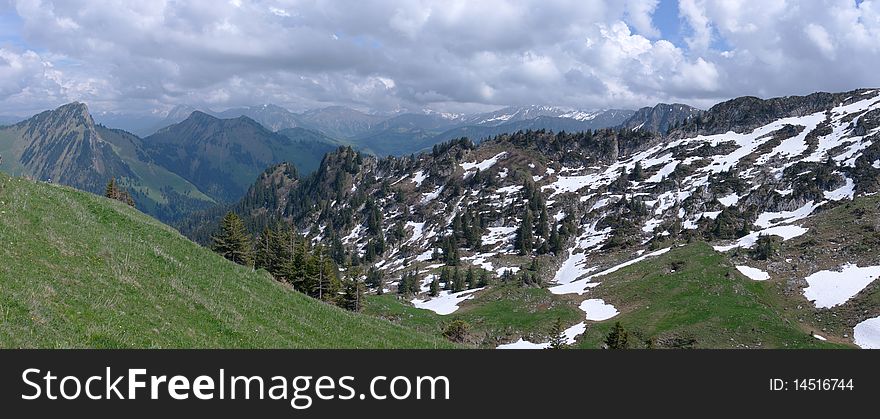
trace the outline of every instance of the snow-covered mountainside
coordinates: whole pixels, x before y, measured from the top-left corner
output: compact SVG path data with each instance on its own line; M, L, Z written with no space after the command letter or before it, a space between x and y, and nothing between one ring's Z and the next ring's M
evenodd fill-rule
M725 102L671 126L663 136L637 127L578 133L526 132L496 137L477 146L465 139L436 146L433 153L407 158L374 159L344 148L326 157L317 173L304 179L285 178L269 170L250 191L249 196L284 195L262 200L247 199L234 209L251 217L255 230L277 218L293 222L316 243L324 242L340 264L362 264L385 273L390 291L404 275L415 273L422 286L413 303L427 307L429 285L445 266L472 267L500 282L517 281L575 301L586 313L585 321L606 320L627 309L598 301L592 290L619 270L660 257L681 245L703 240L735 260L809 235L811 217L878 192L880 180L880 91L860 90L854 92L771 99L742 98ZM828 285L811 285L804 293L806 275L833 268L819 260L787 284L806 306L814 299L817 310L843 298L820 294ZM470 290L436 296L445 315L484 291ZM773 280L775 275L741 262L739 272L749 278ZM880 308L874 307L851 317L853 322L880 315ZM851 261L862 261L868 253L853 251ZM863 326L861 336L872 334ZM842 339L851 339L852 329Z

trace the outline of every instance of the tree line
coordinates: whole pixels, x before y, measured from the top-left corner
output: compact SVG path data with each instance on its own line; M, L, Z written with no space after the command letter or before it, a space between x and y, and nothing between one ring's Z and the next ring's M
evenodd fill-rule
M340 277L340 270L323 246L312 246L309 240L302 236L291 226L281 223L273 227L267 226L255 239L250 236L241 218L233 212L228 212L221 221L219 232L213 236L211 249L225 258L238 264L268 271L276 280L290 285L296 290L316 299L353 311L361 311L364 302L365 284L359 269L346 269L344 277Z

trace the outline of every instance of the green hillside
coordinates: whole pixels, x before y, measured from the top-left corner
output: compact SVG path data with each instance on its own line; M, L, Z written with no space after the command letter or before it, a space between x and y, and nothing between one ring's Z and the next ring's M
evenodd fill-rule
M232 264L191 242L172 229L123 204L61 186L33 182L0 174L0 343L1 348L309 348L339 347L356 348L430 348L450 346L445 341L377 319L350 313L301 295L270 279L269 275Z
M705 243L696 243L682 247L677 247L664 255L635 264L603 277L600 285L591 291L590 298L601 298L616 307L622 313L609 320L593 323L579 339L579 348L599 348L613 325L618 321L629 330L631 345L638 348L650 339L655 347L688 348L833 348L850 346L821 341L811 336L809 327L798 324L797 317L785 309L789 299L778 294L773 281L753 281L740 274L724 254L715 251Z

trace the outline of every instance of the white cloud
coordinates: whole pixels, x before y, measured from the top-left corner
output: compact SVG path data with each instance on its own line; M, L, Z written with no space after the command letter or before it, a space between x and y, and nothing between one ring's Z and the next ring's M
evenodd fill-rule
M834 57L835 48L829 34L822 26L811 23L804 29L806 34L814 43L819 50L828 57L833 59Z
M635 29L641 34L648 37L655 38L660 37L660 31L653 25L653 15L659 3L659 0L627 0L626 3L628 20Z
M550 104L579 107L638 107L662 101L681 101L701 106L738 95L785 95L877 85L876 69L880 63L880 16L877 1L818 0L809 2L789 0L682 0L678 2L685 40L680 46L661 38L653 18L659 6L658 0L367 0L346 3L311 0L208 1L21 0L12 2L21 20L21 37L27 46L15 51L6 48L0 56L0 111L54 105L73 99L88 101L93 108L146 110L181 103L233 106L271 102L297 109L328 104L342 104L383 109L441 107L451 111L507 105Z

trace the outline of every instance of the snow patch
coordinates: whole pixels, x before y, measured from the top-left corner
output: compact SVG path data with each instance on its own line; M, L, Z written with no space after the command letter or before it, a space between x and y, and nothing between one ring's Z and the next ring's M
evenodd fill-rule
M474 293L484 288L478 288L454 293L447 291L441 291L439 295L427 300L414 299L410 302L417 308L429 310L441 315L448 315L458 310L458 304L474 297Z
M424 227L425 223L424 222L420 223L416 223L411 221L406 223L406 227L413 227L413 232L412 236L408 242L416 242L420 240L423 236Z
M437 198L441 194L444 189L445 186L440 186L432 192L423 194L422 204L427 203Z
M723 206L728 207L735 205L739 202L740 197L735 193L731 194L721 198L718 198L718 200Z
M734 244L723 246L713 246L714 250L721 252L726 252L735 248L750 248L755 245L758 239L761 235L775 235L781 237L785 241L802 235L809 231L808 229L799 226L788 225L784 226L778 226L751 233L737 240Z
M803 291L806 298L814 303L817 308L829 308L843 304L857 294L880 276L880 266L859 267L853 264L846 264L837 271L831 271L825 270L814 273L806 278L808 285Z
M595 287L599 283L591 283L591 279L610 274L624 268L650 258L662 255L671 250L671 248L666 248L647 254L641 256L632 260L625 262L603 271L578 280L572 280L569 282L549 288L550 292L557 295L566 294L570 294L574 293L580 295L585 293L587 288Z
M736 267L742 274L751 279L757 281L764 281L770 279L770 277L768 273L759 269L741 265Z
M875 317L861 322L854 327L854 333L853 335L855 344L863 349L880 349L880 317Z
M759 215L754 224L761 228L767 228L782 224L787 224L804 219L810 216L819 206L823 205L824 203L814 204L814 201L808 201L805 205L794 211L772 212L765 212Z
M461 163L460 165L465 171L463 177L467 177L473 171L478 170L482 172L490 168L496 164L499 160L508 154L505 152L501 152L493 157L480 162L470 163Z
M674 171L679 164L679 161L676 160L668 163L655 174L646 180L647 183L659 183L661 182Z
M546 349L550 347L550 342L540 343L533 343L520 338L517 342L499 345L496 349ZM586 322L581 322L567 329L563 332L566 339L566 344L574 344L577 336L583 333L586 329Z
M840 188L833 191L828 191L824 192L824 198L834 201L839 201L845 199L853 200L855 189L855 185L853 180L849 178L846 178L846 184Z
M427 175L423 172L425 171L421 171L417 172L413 175L412 182L415 183L417 187L420 187L423 182L427 177Z
M614 317L619 314L619 313L613 305L605 303L602 299L589 299L584 301L580 304L579 308L586 313L586 319L594 321L603 321Z

